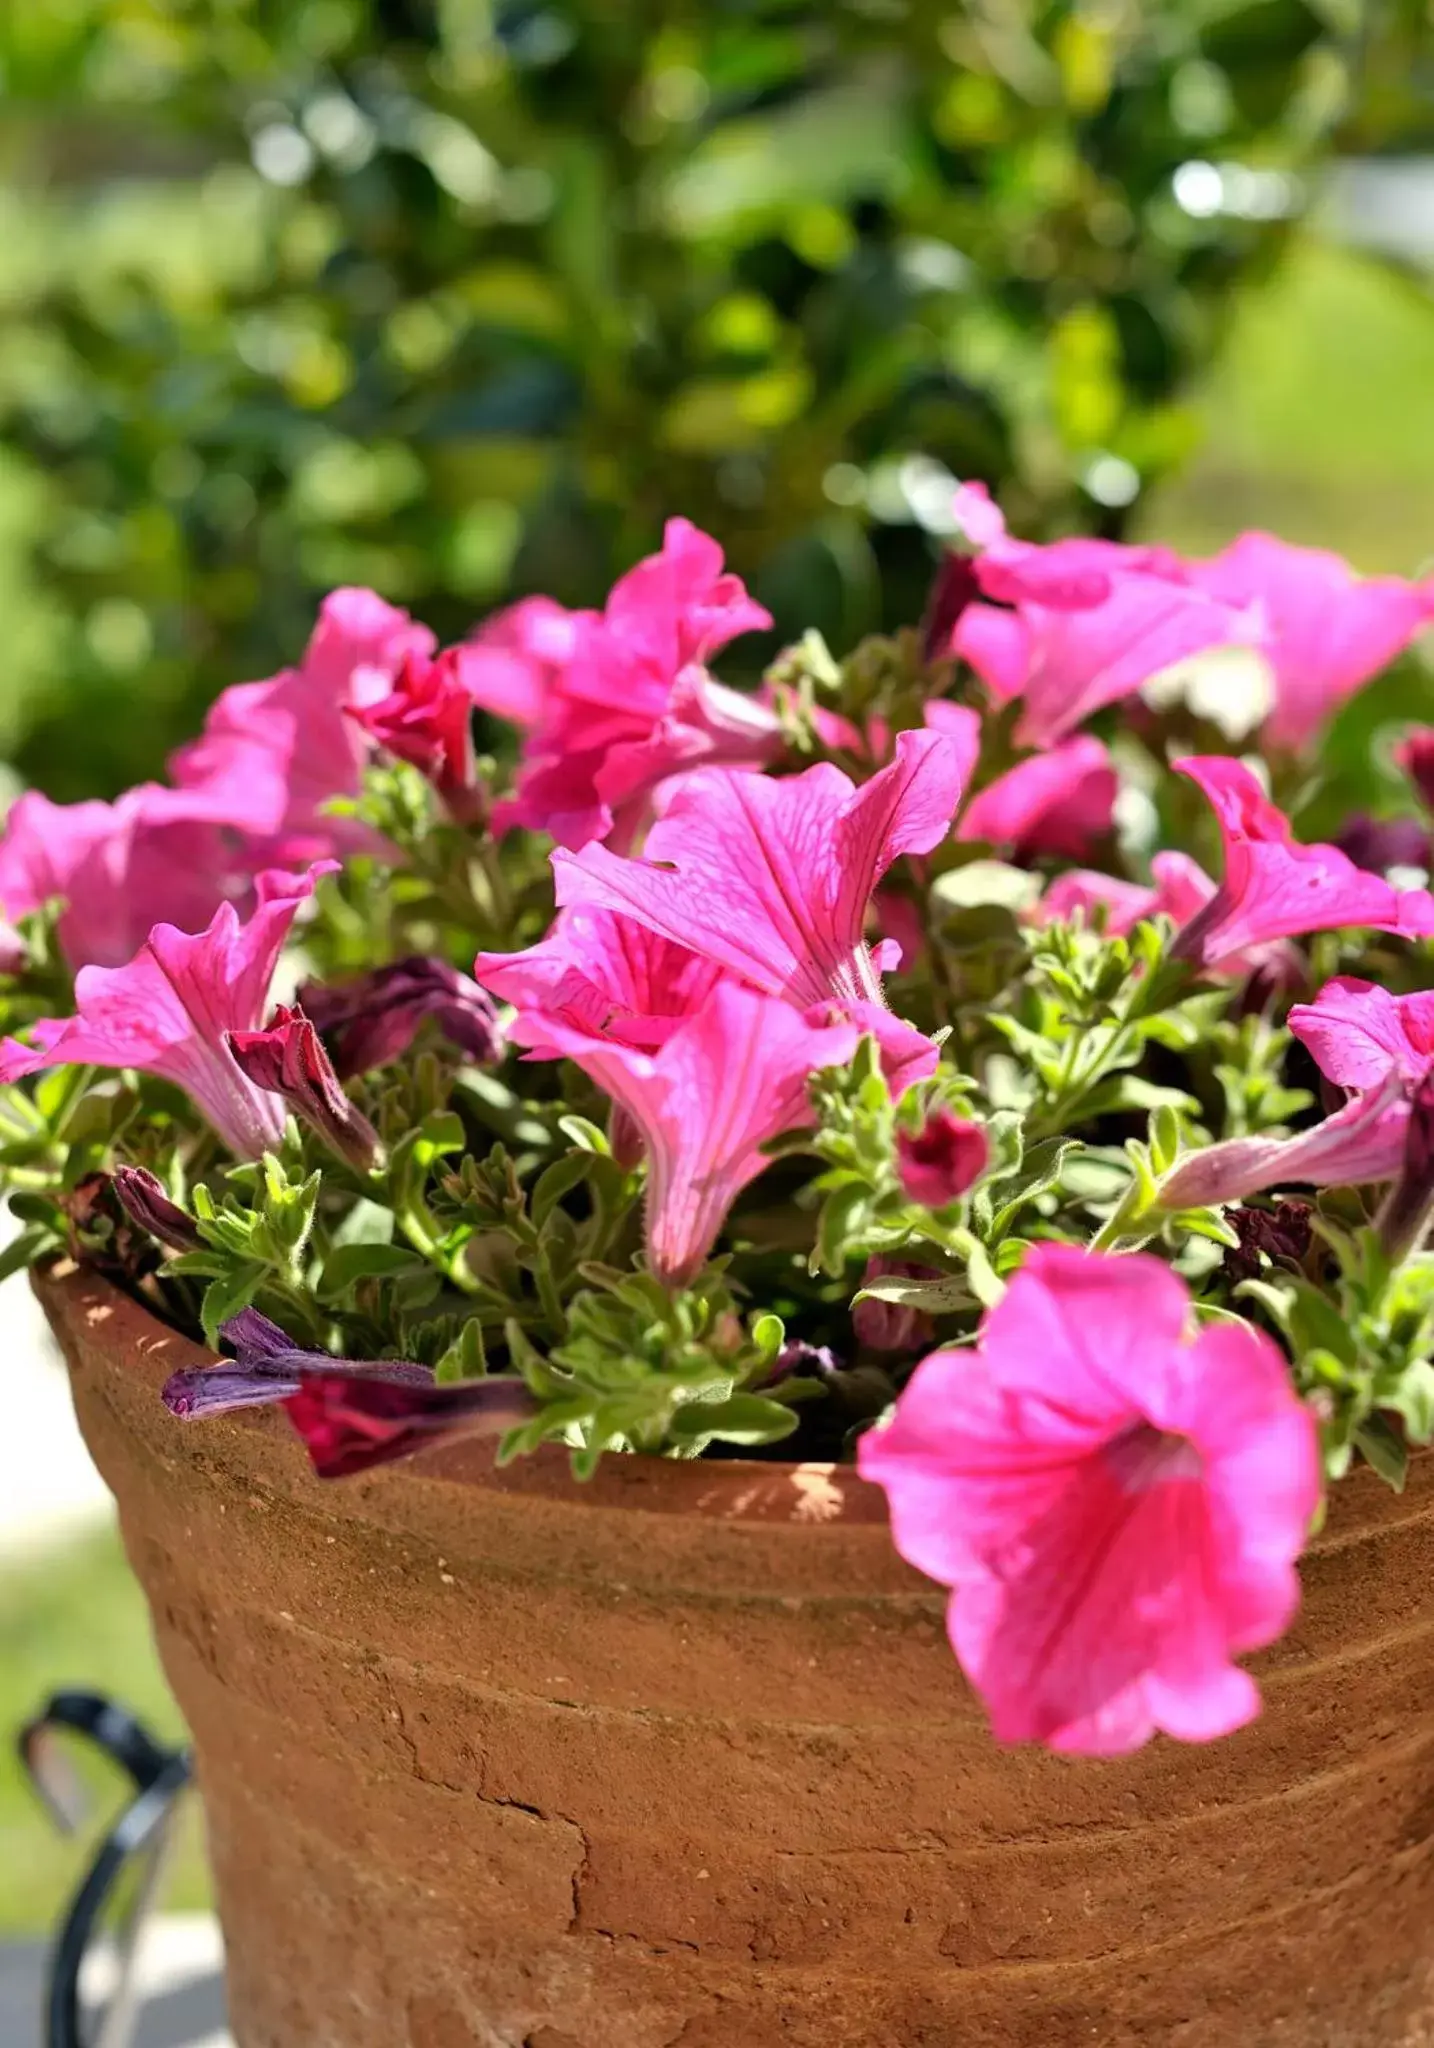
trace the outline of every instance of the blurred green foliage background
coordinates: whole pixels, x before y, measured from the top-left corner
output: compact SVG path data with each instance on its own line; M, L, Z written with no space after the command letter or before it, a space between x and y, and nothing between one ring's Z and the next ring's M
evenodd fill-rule
M714 531L789 631L816 622L837 642L917 613L955 474L988 477L1027 530L1120 529L1201 443L1200 379L1281 251L1329 149L1401 147L1427 133L1428 0L688 0L38 0L3 13L0 203L0 598L7 629L0 758L62 798L110 791L156 769L224 683L271 672L301 646L319 592L338 581L368 581L455 635L479 613L528 589L591 602L679 509ZM1224 537L1218 465L1178 517ZM1317 304L1352 290L1316 267L1298 287ZM1275 311L1278 356L1320 342Z

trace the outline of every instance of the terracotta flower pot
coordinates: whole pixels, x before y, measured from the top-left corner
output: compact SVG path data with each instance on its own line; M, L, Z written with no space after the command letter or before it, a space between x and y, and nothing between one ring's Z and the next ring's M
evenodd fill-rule
M197 1352L101 1280L61 1268L37 1284L69 1360L84 1434L115 1493L169 1675L194 1731L229 1957L233 2025L241 2048L1079 2048L1413 2048L1434 2038L1434 1474L1423 1460L1401 1499L1364 1474L1343 1487L1307 1565L1305 1606L1290 1636L1262 1661L1267 1712L1253 1728L1207 1749L1161 1743L1114 1765L996 1749L944 1643L941 1595L895 1558L878 1492L827 1468L611 1459L585 1488L555 1454L496 1472L486 1451L459 1444L363 1480L318 1484L280 1416L176 1424L158 1406L161 1380Z

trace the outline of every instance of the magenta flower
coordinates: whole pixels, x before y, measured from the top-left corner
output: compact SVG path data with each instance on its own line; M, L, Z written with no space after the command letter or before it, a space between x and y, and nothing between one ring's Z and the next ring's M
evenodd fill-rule
M1196 585L1231 606L1258 606L1266 625L1261 644L1274 674L1275 705L1264 727L1265 737L1276 746L1299 747L1308 743L1337 708L1381 671L1434 615L1434 580L1415 585L1396 577L1361 578L1336 553L1294 546L1264 532L1243 533L1223 553L1191 569Z
M527 730L537 726L545 716L551 696L576 652L580 622L598 615L572 612L548 597L536 596L521 600L490 618L460 647L462 678L475 706Z
M1098 540L1063 540L1044 547L1012 539L983 485L966 485L957 494L956 513L969 539L980 548L975 572L989 603L968 604L959 615L950 650L968 661L999 700L1024 699L1024 710L1015 735L1019 744L1042 748L1067 735L1097 710L1133 693L1154 675L1197 652L1253 640L1259 633L1259 618L1193 585L1188 567L1166 550L1126 547Z
M1336 847L1296 843L1285 815L1267 799L1254 773L1239 761L1219 756L1187 758L1172 764L1199 786L1214 808L1224 847L1224 874L1215 894L1175 937L1174 953L1205 968L1274 940L1352 926L1366 926L1414 937L1434 933L1434 900L1425 889L1399 891L1381 877L1360 870Z
M1160 1729L1182 1740L1209 1740L1242 1726L1260 1710L1256 1684L1232 1659L1271 1642L1288 1626L1298 1604L1297 1562L1320 1498L1318 1435L1272 1342L1247 1324L1217 1323L1191 1337L1189 1293L1173 1272L1153 1257L1091 1255L1069 1245L1037 1244L984 1324L978 1348L935 1352L919 1366L889 1422L860 1439L860 1474L887 1490L896 1548L916 1568L953 1589L947 1624L959 1663L987 1705L997 1738L1086 1754L1123 1754Z
M258 877L256 910L243 924L231 903L222 905L205 930L194 936L158 923L132 960L120 968L84 967L76 979L76 1016L42 1021L32 1028L32 1045L8 1038L0 1047L0 1081L10 1082L50 1066L87 1064L152 1073L176 1083L189 1094L231 1150L240 1157L255 1157L280 1143L286 1122L283 1102L246 1079L227 1043L228 1032L253 1030L261 1021L272 977L297 910L311 896L316 878L334 865L321 862L302 877L273 872Z
M861 935L874 886L901 854L929 852L946 834L960 794L959 756L951 740L930 732L904 732L898 738L895 760L859 788L830 763L782 780L729 771L703 771L686 780L647 837L644 859L621 858L600 845L552 855L559 904L601 907L635 919L665 938L722 965L751 984L804 1008L834 999L845 1005L882 1001L878 973Z
M898 1130L896 1140L898 1172L904 1194L913 1202L930 1209L940 1209L958 1200L983 1175L989 1162L989 1140L983 1126L943 1108L932 1112L917 1132Z
M1161 1184L1161 1206L1170 1211L1241 1201L1262 1190L1286 1185L1351 1186L1390 1179L1399 1171L1405 1150L1411 1092L1434 1069L1434 992L1395 997L1376 985L1341 976L1324 985L1313 1004L1291 1007L1290 1029L1307 1047L1327 1079L1353 1091L1353 1099L1335 1114L1286 1139L1264 1135L1229 1140L1186 1155Z
M649 1164L645 1243L651 1268L669 1286L683 1286L701 1268L736 1197L769 1163L761 1148L772 1138L814 1122L807 1084L815 1071L850 1061L860 1036L854 1024L815 1025L785 1002L723 980L704 1003L652 1054L574 1029L550 1015L532 1020L531 1029L542 1048L568 1056L608 1093L638 1129ZM512 1035L525 1043L530 1020L520 1018Z
M955 834L960 841L983 841L1024 861L1041 855L1072 860L1088 859L1095 844L1111 833L1118 780L1104 745L1094 738L1083 734L1025 759L983 790L966 805Z
M264 1030L226 1032L226 1044L241 1073L258 1088L279 1096L300 1120L309 1125L338 1156L362 1173L372 1167L380 1150L376 1130L345 1094L315 1026L301 1008L279 1005Z
M472 726L475 703L466 679L465 650L451 647L432 660L409 654L401 667L392 691L374 703L346 705L347 713L374 743L395 757L417 767L438 791L452 816L461 823L476 823L481 815L483 801L478 782Z
M431 1018L439 1032L471 1062L490 1065L503 1054L503 1036L494 1002L475 981L439 958L417 955L405 957L340 984L306 983L300 990L300 1005L328 1041L339 1077L348 1078L395 1062L407 1051L425 1022Z
M723 975L723 968L628 917L579 905L560 912L545 938L522 952L479 954L474 972L488 989L514 1006L524 1021L526 1045L541 1052L540 1017L549 1016L568 1029L650 1051L665 1043L683 1020L702 1007Z
M1392 1072L1411 1082L1420 1081L1434 1066L1434 991L1420 991L1396 997L1380 986L1351 977L1335 977L1321 988L1313 1004L1292 1006L1289 1016L1290 1029L1303 1042L1328 1080L1348 1089L1364 1092L1381 1086Z
M22 795L10 809L0 841L0 905L11 919L28 916L53 898L64 900L58 935L71 967L118 965L132 957L156 922L172 923L187 931L202 930L222 901L248 898L252 880L232 838L215 825L177 816L173 793L152 784L129 790L113 804L95 801L58 806L37 791Z
M572 648L568 659L544 679L541 706L527 741L515 795L494 808L496 829L517 825L547 832L571 850L620 830L626 838L640 821L657 786L679 771L720 762L762 766L776 756L782 745L781 723L771 707L713 681L705 661L732 638L772 623L734 575L724 574L719 545L683 519L668 521L661 553L642 561L615 585L602 614L571 613Z
M357 796L370 743L347 711L372 705L389 695L407 658L428 659L435 646L434 635L369 590L341 589L327 597L300 666L266 680L224 690L210 711L203 735L174 755L169 766L177 787L170 800L174 815L200 816L239 828L257 844L259 860L302 861L366 841L361 829L323 815L333 798Z

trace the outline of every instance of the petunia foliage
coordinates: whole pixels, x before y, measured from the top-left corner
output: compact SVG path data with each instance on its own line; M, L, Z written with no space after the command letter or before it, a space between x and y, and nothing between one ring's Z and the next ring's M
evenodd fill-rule
M155 1432L258 1406L283 1410L325 1478L349 1476L460 1434L489 1441L498 1459L568 1453L580 1478L605 1455L852 1461L886 1493L901 1554L950 1590L950 1639L1000 1738L1085 1753L1225 1734L1259 1711L1243 1656L1285 1630L1323 1488L1363 1462L1396 1487L1434 1426L1434 931L1425 728L1388 734L1392 817L1332 830L1318 793L1326 718L1405 649L1430 607L1427 585L1362 581L1334 558L1250 535L1204 564L1156 547L1015 538L983 489L963 487L923 622L840 653L808 633L745 692L719 673L727 644L767 622L712 540L682 519L594 612L531 597L450 647L370 591L336 591L292 669L226 691L170 775L107 804L18 800L0 843L0 1169L19 1225L11 1266L61 1253L86 1261L223 1355L170 1381ZM1265 753L1230 753L1199 674L1231 650L1263 672Z

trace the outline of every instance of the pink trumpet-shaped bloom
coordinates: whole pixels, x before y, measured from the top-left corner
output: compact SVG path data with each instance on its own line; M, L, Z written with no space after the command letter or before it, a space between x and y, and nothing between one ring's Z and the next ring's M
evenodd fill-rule
M1187 758L1172 764L1200 787L1214 809L1224 847L1224 873L1216 892L1176 936L1175 953L1205 968L1277 939L1364 925L1412 937L1434 933L1434 899L1424 889L1402 890L1359 868L1335 847L1296 843L1287 819L1265 795L1253 771L1235 759L1216 757Z
M0 842L0 907L9 918L26 917L54 898L64 901L58 936L71 967L118 965L132 957L156 922L172 923L189 932L204 928L221 902L249 895L250 880L231 840L218 826L174 817L172 793L152 784L126 791L115 803L91 801L59 806L36 791L21 796L10 810Z
M300 665L267 680L235 686L222 693L211 710L202 737L178 751L169 764L176 787L169 806L175 816L199 816L239 828L257 842L265 859L301 861L364 841L362 829L324 815L324 808L333 798L357 796L371 743L347 712L376 704L389 694L409 657L426 662L436 645L433 634L369 590L341 589L327 597Z
M1078 861L1089 857L1094 845L1111 833L1119 781L1102 742L1083 734L1020 762L968 802L955 833L960 841L982 841L1024 860L1042 855Z
M0 1081L10 1082L50 1066L85 1064L153 1073L177 1084L188 1093L235 1155L255 1158L281 1140L286 1122L283 1101L247 1080L229 1048L228 1033L255 1031L262 1021L272 978L297 910L311 896L317 875L332 871L333 863L320 863L304 877L272 872L257 877L257 907L245 923L231 904L221 905L206 929L194 936L165 923L157 924L132 960L120 968L84 967L76 979L76 1015L66 1020L42 1020L33 1027L31 1045L10 1038L0 1045Z
M1286 1138L1264 1135L1233 1139L1193 1152L1179 1162L1160 1187L1162 1207L1173 1210L1235 1202L1272 1187L1293 1185L1352 1186L1392 1179L1403 1163L1411 1093L1434 1070L1434 992L1421 991L1397 998L1375 984L1340 976L1324 985L1313 1003L1293 1005L1288 1022L1328 1080L1353 1092L1350 1103L1312 1127Z
M1184 1741L1206 1741L1240 1728L1260 1711L1255 1681L1232 1660L1277 1638L1298 1607L1297 1565L1320 1495L1316 1426L1294 1392L1280 1351L1251 1325L1221 1322L1192 1335L1190 1298L1182 1281L1154 1257L1092 1255L1069 1245L1037 1244L984 1324L978 1348L935 1352L918 1367L887 1425L860 1439L860 1474L886 1489L897 1550L915 1567L952 1589L948 1628L961 1667L986 1703L998 1739L1094 1755L1128 1753L1158 1729Z
M723 980L706 1002L652 1054L574 1029L549 1015L535 1020L536 1043L573 1060L625 1111L640 1135L649 1164L645 1241L652 1270L668 1285L683 1286L703 1265L738 1193L770 1163L761 1149L771 1138L814 1122L807 1084L815 1071L850 1061L860 1036L854 1023L817 1026L784 1002ZM523 1043L529 1020L519 1018L512 1035Z
M665 1043L683 1020L702 1007L723 975L723 968L627 917L581 905L561 911L545 939L519 953L480 953L473 971L482 985L518 1010L528 1034L524 1040L535 1052L543 1050L538 1033L542 1016L550 1017L568 1029L650 1051Z
M1350 1090L1365 1091L1381 1086L1392 1072L1412 1083L1423 1079L1434 1066L1434 990L1395 996L1380 986L1350 976L1333 978L1320 989L1313 1003L1293 1005L1289 1015L1289 1028L1303 1042L1327 1079Z
M548 597L525 598L486 620L461 648L463 680L475 705L526 730L536 727L545 715L551 695L576 651L581 621L596 618L597 614L573 612Z
M834 999L846 1005L882 1001L877 971L861 935L874 886L901 854L929 852L946 834L960 794L959 756L951 741L931 732L903 732L891 763L859 788L829 763L784 780L710 769L687 779L648 836L644 859L620 858L601 845L552 855L559 904L602 907L635 919L661 936L717 962L749 983L804 1008Z
M621 828L625 837L635 828L659 784L678 772L717 762L762 766L776 756L782 745L781 723L772 707L715 682L704 666L709 657L736 636L771 625L770 616L748 596L739 578L723 572L720 546L684 519L667 523L662 551L638 564L614 586L603 612L570 614L571 652L546 675L531 724L515 795L494 809L498 830L517 825L545 831L572 850Z
M1291 545L1267 533L1252 531L1241 535L1217 557L1191 567L1197 586L1232 606L1258 605L1264 620L1263 649L1273 671L1277 696L1263 733L1272 744L1288 747L1305 746L1340 705L1377 675L1434 616L1434 579L1417 585L1396 577L1361 578L1335 553Z
M968 604L958 618L950 649L968 661L999 700L1024 699L1017 743L1042 748L1069 734L1092 713L1135 692L1155 674L1197 653L1259 638L1260 618L1193 585L1188 567L1165 549L1126 547L1098 540L1063 540L1044 547L1012 539L983 486L967 484L957 493L956 514L969 539L979 547L976 576L989 603Z

